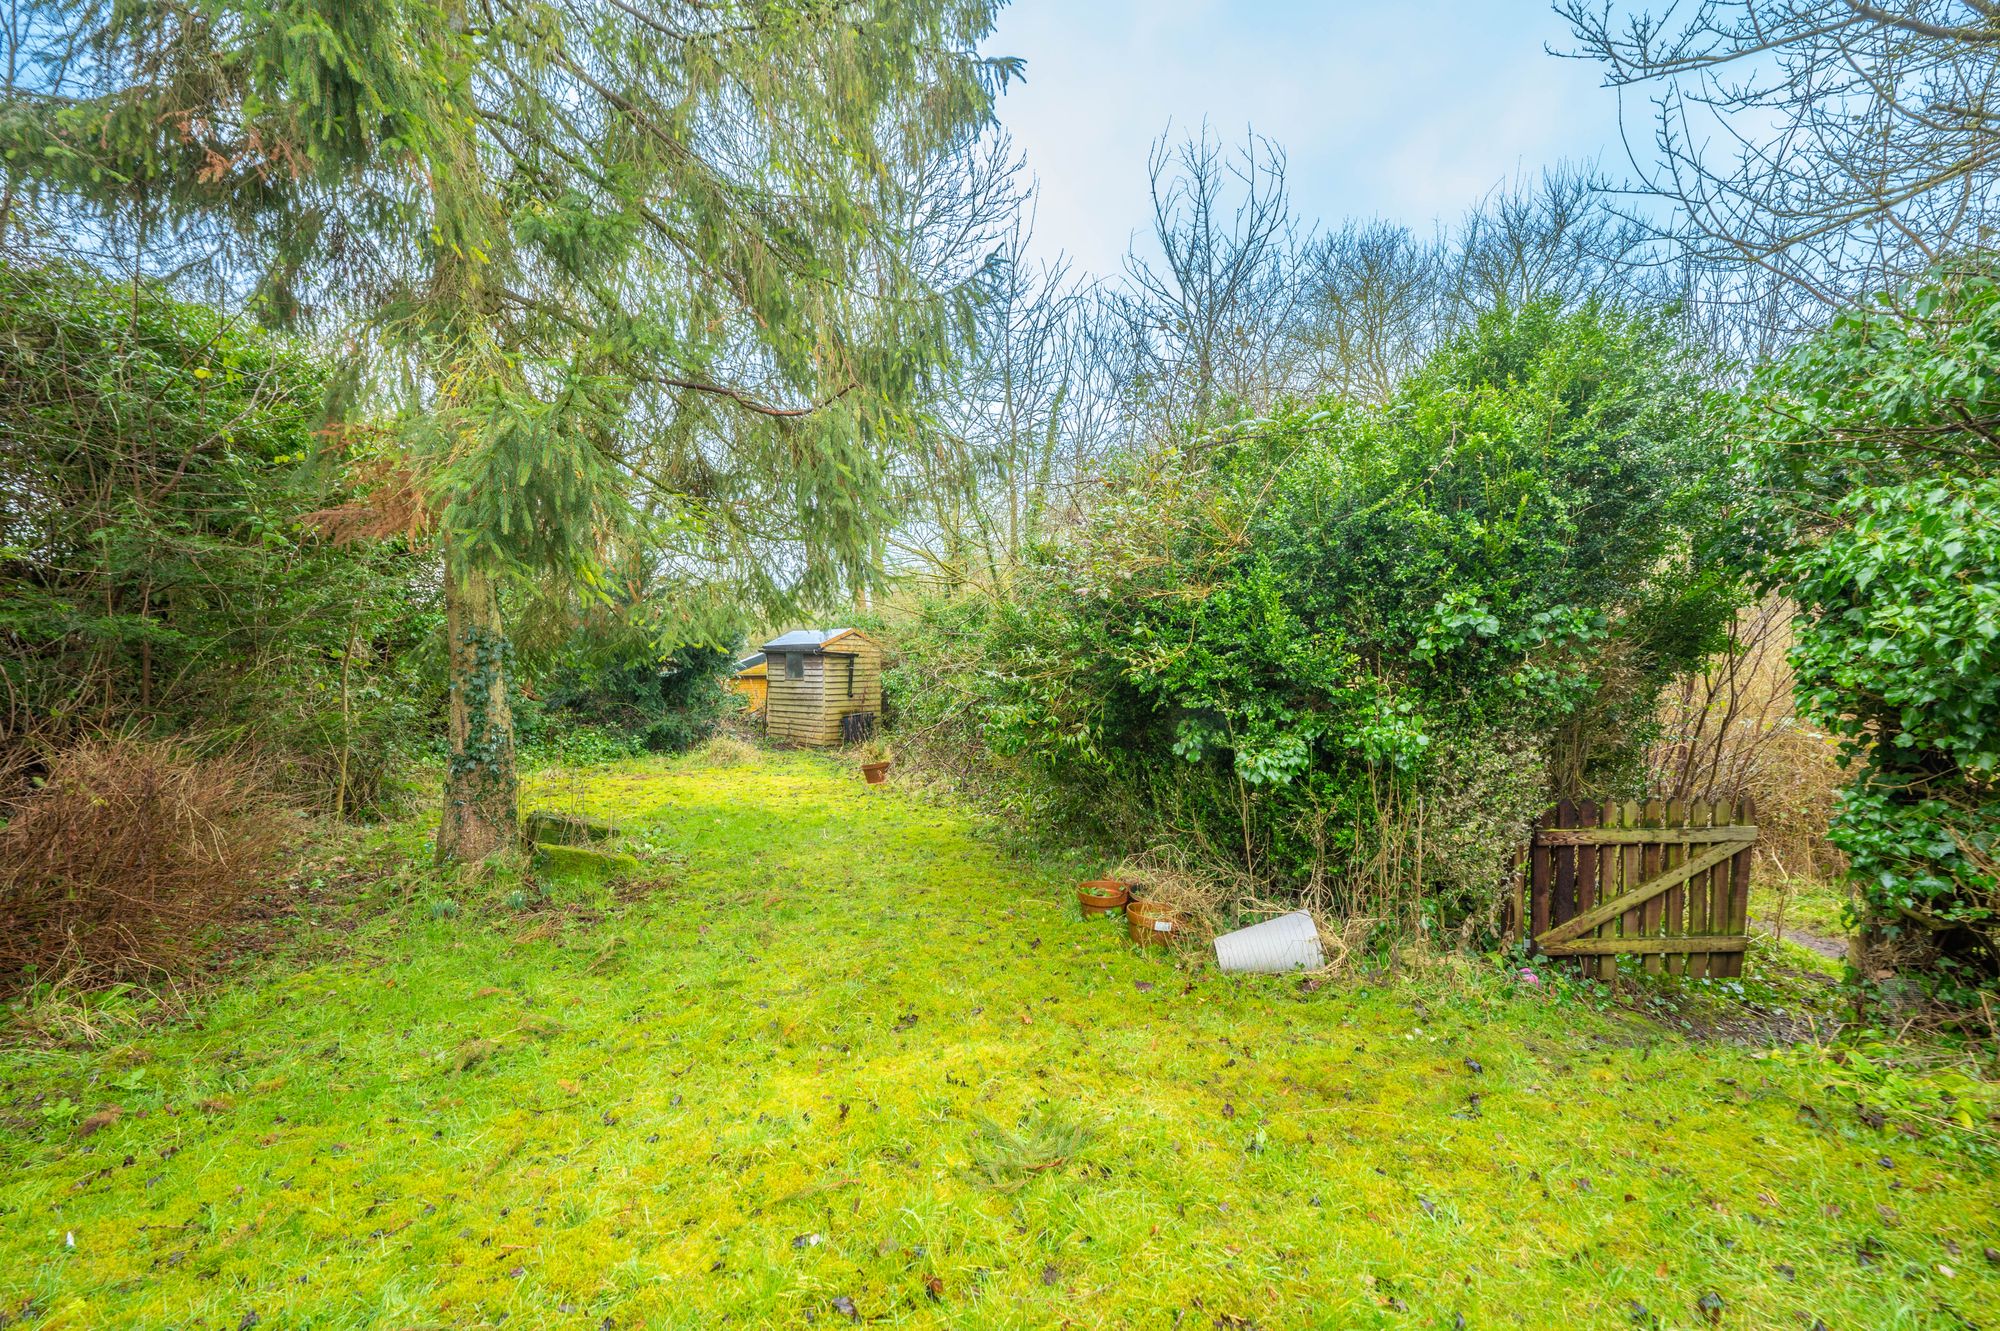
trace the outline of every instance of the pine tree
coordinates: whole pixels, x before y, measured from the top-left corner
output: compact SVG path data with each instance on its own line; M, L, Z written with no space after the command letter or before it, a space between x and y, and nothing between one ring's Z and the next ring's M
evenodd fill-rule
M340 404L364 407L388 427L363 437L388 510L399 497L437 533L446 560L452 751L439 856L477 858L512 840L516 814L502 587L511 579L562 577L591 588L602 551L643 529L666 557L735 570L745 595L825 592L864 570L887 513L887 455L913 434L924 397L963 326L965 297L918 259L906 226L913 178L978 135L1015 63L977 55L998 6L985 0L83 0L65 26L87 40L58 85L12 95L0 114L11 185L55 208L88 208L98 225L148 237L163 266L210 254L261 316L339 341L351 368Z

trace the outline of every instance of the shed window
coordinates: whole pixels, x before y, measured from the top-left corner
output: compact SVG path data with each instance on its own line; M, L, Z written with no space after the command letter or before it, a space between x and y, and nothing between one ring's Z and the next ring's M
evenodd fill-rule
M790 680L803 680L804 674L804 653L787 653L786 658L786 664L785 668L786 678Z

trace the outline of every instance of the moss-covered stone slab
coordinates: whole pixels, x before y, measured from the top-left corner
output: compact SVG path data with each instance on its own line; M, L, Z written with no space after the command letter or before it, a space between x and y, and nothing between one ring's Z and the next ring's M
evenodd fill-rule
M545 811L529 811L523 821L524 839L532 843L549 845L580 846L609 839L619 833L620 827L607 821L580 815Z
M578 846L537 843L533 851L533 865L537 871L553 876L590 879L602 881L618 878L636 878L643 874L643 865L630 855Z

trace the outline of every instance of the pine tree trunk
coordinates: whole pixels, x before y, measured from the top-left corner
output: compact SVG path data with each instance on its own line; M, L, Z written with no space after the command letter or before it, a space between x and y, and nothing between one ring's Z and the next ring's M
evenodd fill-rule
M497 586L490 575L477 570L447 574L445 588L449 650L449 767L436 851L438 860L476 861L512 844L517 834L517 794L513 721L506 685L511 653L501 620Z

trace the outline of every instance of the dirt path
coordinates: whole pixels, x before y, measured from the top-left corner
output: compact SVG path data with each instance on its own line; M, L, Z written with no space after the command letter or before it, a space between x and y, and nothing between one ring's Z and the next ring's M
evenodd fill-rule
M1832 960L1845 960L1849 946L1844 938L1822 935L1794 927L1786 927L1781 931L1773 929L1771 920L1754 920L1756 926Z

